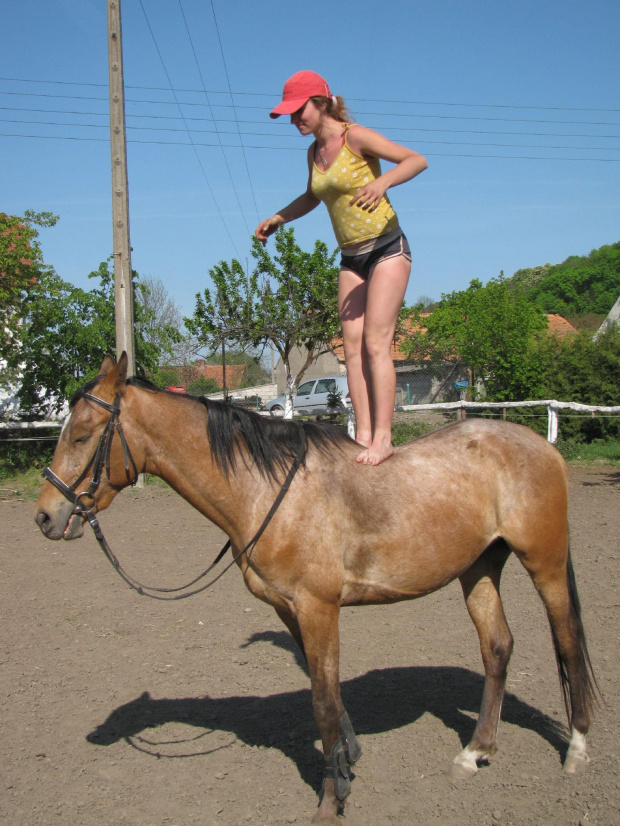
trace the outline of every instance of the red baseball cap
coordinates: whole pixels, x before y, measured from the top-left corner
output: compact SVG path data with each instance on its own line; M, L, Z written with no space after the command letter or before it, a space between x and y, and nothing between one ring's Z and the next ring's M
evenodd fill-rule
M270 113L270 118L276 118L284 114L292 114L301 108L311 97L320 96L331 98L332 94L326 80L315 72L304 70L293 75L284 83L282 101Z

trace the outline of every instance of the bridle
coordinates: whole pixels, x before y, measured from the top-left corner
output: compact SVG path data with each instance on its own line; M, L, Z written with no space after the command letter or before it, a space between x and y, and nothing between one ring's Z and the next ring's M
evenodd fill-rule
M111 448L115 430L118 432L124 455L125 471L128 483L134 487L139 475L134 459L128 446L120 420L120 396L116 396L112 404L108 403L89 393L83 393L81 397L93 402L102 407L110 413L110 417L101 435L96 449L84 470L73 484L69 486L64 482L48 467L44 469L43 476L55 486L75 507L74 513L86 516L91 513L95 502L94 494L98 489L101 482L101 475L104 467L109 480L110 472L110 460ZM77 489L93 467L92 477L88 490L76 493ZM93 503L90 508L86 507L82 501L82 497L89 497ZM133 475L133 479L130 473L130 462Z
M71 485L67 485L47 466L43 471L43 476L67 499L74 505L72 516L79 515L88 521L103 552L122 579L134 590L141 595L160 600L180 600L204 591L217 581L245 553L249 559L254 548L284 498L297 471L304 461L307 448L305 436L302 440L287 475L270 509L258 530L248 544L236 554L228 565L215 577L206 584L191 591L185 591L209 574L232 545L229 539L209 567L193 580L177 588L160 588L141 584L125 571L106 541L94 510L96 503L94 495L100 486L103 469L110 478L110 456L114 433L118 433L123 451L125 470L128 484L135 486L139 475L136 465L126 440L120 420L120 395L116 396L112 404L106 402L91 394L84 392L81 397L102 407L110 413L110 417L101 435L97 446L91 458L77 480ZM88 490L77 493L76 489L86 478L92 467L92 475ZM85 504L84 497L92 500L90 505Z

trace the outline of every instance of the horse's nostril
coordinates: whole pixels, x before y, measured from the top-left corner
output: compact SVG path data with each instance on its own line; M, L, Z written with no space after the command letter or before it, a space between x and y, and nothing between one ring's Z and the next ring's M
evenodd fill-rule
M43 510L39 510L35 516L35 521L41 530L44 530L44 526L50 522L50 518L48 514Z

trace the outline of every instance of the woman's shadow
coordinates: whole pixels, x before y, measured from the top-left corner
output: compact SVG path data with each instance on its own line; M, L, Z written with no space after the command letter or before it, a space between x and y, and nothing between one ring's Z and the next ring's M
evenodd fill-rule
M94 745L107 746L123 739L133 747L157 757L169 756L179 758L211 753L227 746L217 742L211 748L209 737L219 732L229 732L249 746L279 749L295 763L304 782L318 791L321 781L322 757L312 744L317 736L313 721L310 689L304 689L265 696L238 696L165 699L153 699L147 692L114 710L86 739ZM457 733L464 747L470 739L476 722L465 711L478 715L484 681L481 675L460 667L414 666L373 670L341 684L342 696L357 734L363 735L387 732L415 722L426 713L432 714ZM502 710L502 720L535 732L549 742L562 757L566 747L565 727L507 691ZM163 743L150 740L143 732L172 722L203 729L201 733ZM306 670L305 662L291 637L285 632L265 632L252 636L245 647L264 640L294 653L300 667ZM175 744L175 753L166 755L164 747Z

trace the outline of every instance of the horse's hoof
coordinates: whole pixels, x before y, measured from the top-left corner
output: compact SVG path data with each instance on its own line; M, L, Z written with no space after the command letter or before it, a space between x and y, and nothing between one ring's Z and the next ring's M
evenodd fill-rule
M563 769L566 774L573 775L584 773L587 769L590 761L587 755L579 754L581 755L571 755L569 754L564 762Z
M469 779L475 775L478 771L477 767L473 767L459 762L452 762L448 771L448 775L451 780L456 782Z

